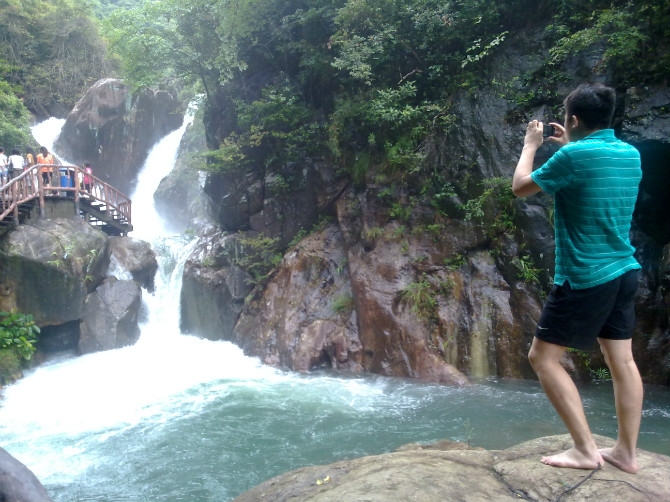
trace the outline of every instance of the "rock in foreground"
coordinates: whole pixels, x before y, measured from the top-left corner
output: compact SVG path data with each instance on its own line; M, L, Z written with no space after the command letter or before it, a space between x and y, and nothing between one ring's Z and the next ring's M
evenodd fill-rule
M4 449L0 448L0 501L5 502L53 502L44 488L32 472L23 464L9 454Z
M639 450L640 471L633 476L607 464L597 471L557 468L544 465L538 460L544 455L562 451L571 446L569 434L535 439L505 450L493 451L468 449L446 450L421 448L339 462L330 465L305 467L270 479L236 498L233 502L286 501L334 502L349 501L384 502L403 501L439 502L459 501L486 502L517 500L546 501L567 500L574 502L590 500L661 501L670 500L670 457ZM596 442L603 447L613 445L613 440L597 436Z

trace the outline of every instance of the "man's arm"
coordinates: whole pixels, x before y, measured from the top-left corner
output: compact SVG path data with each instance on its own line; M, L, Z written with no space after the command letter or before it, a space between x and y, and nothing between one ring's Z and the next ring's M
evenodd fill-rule
M542 123L536 120L532 120L528 125L524 141L524 145L514 173L512 184L512 190L515 196L520 197L525 197L541 191L541 188L532 180L531 176L535 154L538 148L542 145L543 139L542 135L543 127Z

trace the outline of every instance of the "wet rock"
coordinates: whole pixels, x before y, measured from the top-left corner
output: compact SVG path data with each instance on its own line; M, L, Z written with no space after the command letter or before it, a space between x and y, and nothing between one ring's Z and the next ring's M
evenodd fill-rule
M58 219L54 220L38 220L34 223L21 225L3 236L0 241L0 309L7 311L15 310L32 314L36 324L40 326L58 325L79 319L83 313L86 296L104 279L109 262L109 251L107 238L105 234L82 221Z
M138 322L139 311L141 304L141 287L133 280L118 280L112 277L108 279L90 295L86 298L85 309L80 326L81 333L78 346L79 350L82 354L119 348L134 344L139 337L140 333Z
M200 238L184 267L180 306L180 329L184 332L214 340L232 340L234 326L243 307L245 298L252 291L251 277L235 263L235 257L243 254L238 235L230 235L211 229Z
M659 268L659 280L660 286L659 290L664 303L668 306L668 315L670 319L670 245L664 246L661 262Z
M363 353L358 334L357 319L341 234L336 225L328 225L324 230L315 233L304 239L287 254L261 296L245 308L235 328L235 340L248 354L260 357L266 363L297 371L307 371L316 367L326 367L356 372L363 370Z
M23 377L22 359L11 349L0 349L0 389L5 385L10 384Z
M55 353L76 350L79 342L80 334L80 320L75 320L61 324L42 327L38 339L36 347L40 353Z
M4 502L54 502L37 478L27 467L9 454L4 449L0 448L0 499Z
M295 163L285 166L282 172L269 173L259 172L251 172L242 176L236 173L213 174L208 177L205 187L206 192L212 201L216 221L226 231L252 230L277 239L281 247L286 247L297 233L311 229L318 220L320 214L332 214L335 201L347 184L347 180L337 176L335 166L308 158L304 163Z
M144 89L133 93L121 80L108 78L96 82L78 102L68 116L54 148L65 159L80 166L85 161L92 162L95 176L110 184L128 196L132 192L137 174L143 165L149 151L157 142L169 132L181 126L183 114L179 102L170 92Z
M111 237L109 240L112 257L117 261L120 266L131 274L134 280L150 292L154 292L154 279L158 268L158 264L155 253L148 242L125 236L123 237Z
M235 498L234 502L256 502L261 500L305 502L338 502L345 500L376 502L388 502L418 500L422 502L531 500L538 501L563 500L569 493L569 500L577 502L595 500L624 500L632 502L655 500L670 500L670 457L638 449L639 473L632 475L607 464L597 471L558 468L545 465L539 461L542 456L563 451L572 445L569 435L562 435L535 439L504 450L463 449L461 444L454 449L448 444L442 446L445 450L420 448L338 462L330 465L304 467L270 479ZM599 445L612 446L614 441L603 437L595 437Z
M263 207L262 185L259 176L254 173L248 173L243 176L235 176L231 173L211 173L207 178L205 185L205 191L213 203L213 210L216 220L223 230L230 231L246 230L250 229L250 219L252 215L262 211Z

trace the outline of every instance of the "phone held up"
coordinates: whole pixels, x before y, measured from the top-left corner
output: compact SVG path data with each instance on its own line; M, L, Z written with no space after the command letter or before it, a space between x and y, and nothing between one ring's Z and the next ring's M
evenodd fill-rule
M545 124L544 126L543 124L543 137L545 138L549 137L554 136L555 132L555 127L552 125Z

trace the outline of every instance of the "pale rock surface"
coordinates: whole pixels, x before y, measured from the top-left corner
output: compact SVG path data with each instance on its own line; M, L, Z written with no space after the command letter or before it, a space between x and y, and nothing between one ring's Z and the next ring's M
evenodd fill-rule
M4 449L0 448L0 501L5 502L53 502L52 499L36 477L27 467L8 453Z
M598 471L557 468L545 465L539 461L542 456L563 451L572 445L568 434L535 439L504 450L490 451L479 449L433 449L419 446L392 453L342 461L330 465L305 467L270 479L236 498L233 502L340 502L345 501L368 502L393 502L397 501L442 502L458 501L473 502L503 502L514 500L545 502L562 500L571 502L592 501L611 501L642 502L670 500L670 457L641 450L637 454L641 470L636 474L628 474L608 464ZM603 447L613 445L613 440L603 437L596 437L597 443ZM454 448L447 442L433 446L437 448Z

